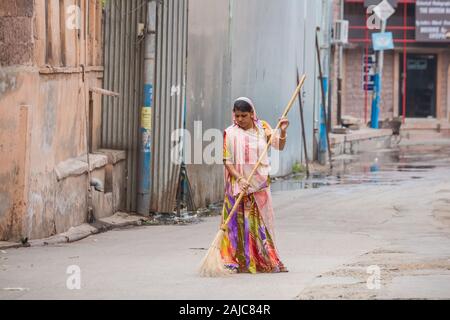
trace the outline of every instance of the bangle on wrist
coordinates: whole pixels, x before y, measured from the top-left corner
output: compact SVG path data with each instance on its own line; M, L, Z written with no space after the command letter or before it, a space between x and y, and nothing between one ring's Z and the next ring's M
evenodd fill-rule
M283 141L287 139L287 133L283 139L280 134L279 139L279 140L283 140Z

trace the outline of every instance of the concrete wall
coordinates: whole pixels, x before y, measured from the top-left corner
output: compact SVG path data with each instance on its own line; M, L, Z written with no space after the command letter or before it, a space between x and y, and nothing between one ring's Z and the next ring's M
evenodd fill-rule
M213 6L209 0L194 0L189 3L188 65L187 76L187 129L193 132L194 121L202 121L204 130L212 128L224 129L231 119L230 115L221 114L222 110L227 110L231 102L231 75L230 70L231 64L230 27L229 21L230 7L229 1L216 1ZM197 206L203 206L219 200L223 191L223 165L188 165L188 173L194 192L194 200ZM197 139L197 143L201 142L202 138L196 137L191 133L192 139ZM213 112L214 108L218 111Z
M86 179L82 176L58 183L54 171L58 163L86 153L85 121L86 113L85 103L87 97L85 89L91 86L101 87L102 74L100 44L101 29L94 29L95 25L100 26L101 14L99 3L94 7L92 1L87 59L85 58L83 34L65 27L65 8L75 1L49 1L46 9L44 1L13 0L0 2L0 190L0 240L17 240L22 237L43 238L85 221L85 200ZM99 139L100 97L95 97L95 110L93 119L94 147ZM86 87L83 82L81 64L87 64Z

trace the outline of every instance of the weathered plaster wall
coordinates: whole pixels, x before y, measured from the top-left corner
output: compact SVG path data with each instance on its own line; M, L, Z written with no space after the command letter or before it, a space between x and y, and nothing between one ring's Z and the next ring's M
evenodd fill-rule
M75 197L80 197L75 201L85 205L85 194L71 195L68 188L56 183L54 168L60 162L86 153L84 89L80 90L79 75L61 75L41 76L37 71L11 67L0 72L0 81L14 84L2 93L0 103L0 239L18 239L22 237L38 238L64 231L72 223L64 222L63 227L58 227L59 216L75 212L81 208L66 208L66 203ZM68 182L75 194L79 190L85 190L86 186L85 176ZM73 217L73 223L79 222L79 218ZM93 78L93 82L100 81Z
M82 175L58 181L54 170L57 164L65 160L86 154L86 116L89 87L101 87L102 81L101 55L99 51L101 40L101 28L95 29L92 20L96 20L97 26L101 26L101 7L93 1L88 50L85 57L84 49L85 41L82 33L65 28L64 5L74 4L74 0L50 1L47 14L49 20L45 22L45 1L22 0L0 1L0 240L18 240L22 238L43 238L64 231L85 221L86 215L86 195L87 177ZM100 96L94 98L93 145L95 150L98 146L100 127ZM85 76L86 87L82 81L83 75L80 64L88 65Z
M34 5L32 0L13 0L0 2L0 239L13 239L18 240L24 233L24 221L26 209L27 197L29 152L32 118L32 106L35 102L38 91L38 76L31 66L33 50L33 30L32 26Z
M30 183L27 213L26 234L31 238L41 238L49 235L66 231L71 226L79 225L85 216L86 198L85 192L87 183L86 176L71 177L57 184L54 169L58 163L85 154L87 150L85 136L86 125L85 120L84 90L81 85L79 73L70 75L40 75L39 92L34 110L33 129L33 136L30 151L31 162L29 175Z
M32 109L30 106L33 101L33 97L30 92L37 92L37 79L31 75L26 76L21 72L6 70L4 67L0 72L0 85L6 83L10 84L3 91L0 96L0 239L8 239L12 237L18 239L23 232L23 220L26 209L26 191L28 183L28 179L29 149L31 137Z

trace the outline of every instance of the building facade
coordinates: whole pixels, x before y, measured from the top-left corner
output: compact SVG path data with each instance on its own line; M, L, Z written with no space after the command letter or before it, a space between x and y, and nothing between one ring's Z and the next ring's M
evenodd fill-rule
M306 138L309 159L316 159L318 154L321 95L315 41L318 32L324 77L329 78L331 19L332 0L313 1L307 0L252 0L246 1L174 0L154 1L138 0L120 1L63 0L59 1L13 0L0 2L0 241L43 238L66 231L73 227L121 210L136 212L142 174L149 173L151 198L149 212L173 213L179 183L180 165L172 162L173 149L180 141L171 136L176 129L185 129L191 133L191 146L200 145L201 154L212 140L206 133L211 129L220 133L231 124L233 100L242 95L254 99L260 117L275 125L296 87L297 73L308 75L303 92ZM223 164L210 164L200 155L200 162L195 161L199 150L192 149L193 161L185 160L196 206L201 207L221 201L223 196ZM305 159L302 139L299 108L297 102L289 116L291 123L288 146L276 165L278 176L290 173L292 165ZM150 168L140 169L139 157L145 137L145 151L152 155ZM154 71L152 87L146 82L146 61L154 61ZM156 35L154 44L146 47L146 37ZM195 135L198 122L202 126L199 136ZM142 107L148 104L154 108L143 112Z
M446 0L433 1L389 0L395 12L387 21L386 31L393 33L394 49L384 51L380 120L402 117L404 121L404 129L414 129L449 131L450 101L450 33L450 1ZM344 47L343 65L342 114L357 117L365 123L370 122L375 68L378 57L377 52L373 51L372 34L380 32L381 22L373 11L373 7L382 1L354 0L336 1L336 12L343 6L343 18L349 21L349 44ZM333 108L336 115L337 103L334 99Z
M63 232L88 220L88 209L95 206L97 214L101 214L101 207L118 206L109 190L106 167L111 164L110 176L114 173L112 162L119 163L118 156L113 162L107 155L93 154L99 148L100 134L101 96L94 90L101 88L103 76L102 37L102 1L85 1L75 0L53 1L13 0L0 2L0 240L12 240L43 238ZM103 192L89 194L88 165L92 176L102 183ZM92 157L86 158L89 150ZM118 182L111 177L110 182Z

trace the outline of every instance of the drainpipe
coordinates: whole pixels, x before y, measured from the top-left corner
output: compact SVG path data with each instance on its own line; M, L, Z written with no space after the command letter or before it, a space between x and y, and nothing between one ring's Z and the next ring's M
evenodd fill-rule
M144 76L144 104L141 110L141 121L139 133L140 137L140 145L138 179L138 188L137 213L144 215L150 214L150 196L151 174L151 158L152 136L152 118L153 96L154 82L155 60L156 32L156 0L149 0L147 4L147 15L145 41Z
M85 12L84 23L84 63L85 64L81 65L82 69L82 75L84 91L85 120L85 132L86 154L87 166L88 168L87 173L88 177L87 186L87 214L86 219L88 223L92 223L95 221L93 201L93 192L91 184L91 169L90 154L91 150L90 141L90 134L89 130L91 125L90 123L93 119L89 119L89 109L90 99L88 95L88 81L86 78L86 68L88 65L88 32L89 10L89 1L85 0L84 7ZM93 99L92 104L93 106Z

